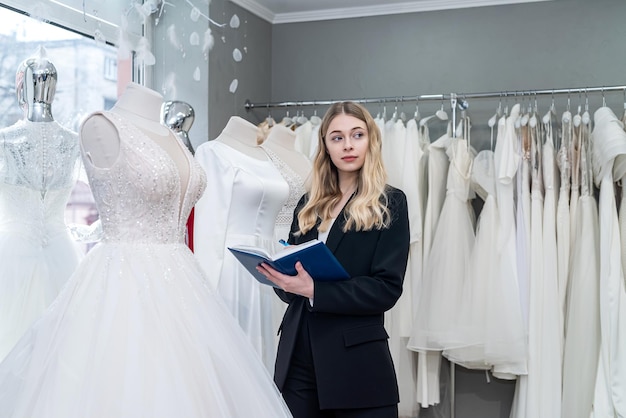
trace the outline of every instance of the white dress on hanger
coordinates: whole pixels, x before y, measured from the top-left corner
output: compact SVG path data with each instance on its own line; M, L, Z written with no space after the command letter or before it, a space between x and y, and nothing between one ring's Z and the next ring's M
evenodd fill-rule
M433 240L423 280L422 289L414 320L414 328L408 347L417 350L442 350L459 347L462 341L454 325L458 317L463 295L464 284L467 279L471 253L475 238L474 233L475 216L468 200L470 192L470 178L473 158L468 147L467 139L453 138L446 151L450 161L447 182L447 193Z
M577 205L574 236L577 237L571 250L571 258L568 296L566 306L564 351L563 360L563 388L561 412L561 418L587 418L591 416L597 372L601 337L600 328L600 303L599 286L600 281L599 260L599 226L597 202L594 196L593 179L589 138L586 134L581 140L579 149L580 155L580 182L581 194Z
M400 402L398 406L400 417L413 417L417 415L419 410L417 402L417 354L407 348L407 343L411 333L415 295L420 293L415 289L420 285L422 273L422 216L425 199L425 177L422 145L420 137L419 128L415 119L409 119L406 124L406 146L403 157L404 159L401 188L406 194L409 214L410 236L409 257L403 285L402 295L394 307L385 313L385 326L389 334L389 345L396 371L400 393Z
M601 107L594 113L594 121L592 157L595 183L600 187L599 213L600 233L600 316L601 335L600 358L594 403L594 418L610 416L622 417L626 415L626 340L626 294L623 271L621 265L621 254L618 217L614 189L614 178L621 179L626 173L626 134L621 123L608 107Z
M226 248L235 245L248 245L257 246L273 252L275 248L275 221L289 194L289 185L269 158L262 160L250 156L218 140L214 140L200 144L194 156L207 173L207 190L195 206L194 227L194 252L215 287L270 371L274 368L276 346L275 341L276 332L272 318L272 307L276 297L272 287L258 283Z
M104 239L86 255L53 304L29 330L0 365L0 409L3 418L122 418L287 417L291 416L269 374L219 297L212 291L202 270L185 242L186 221L191 209L204 190L206 179L202 170L184 146L180 143L180 151L189 168L189 176L184 185L175 159L143 132L114 113L104 112L103 116L116 126L120 141L120 153L110 168L98 168L91 164L88 154L84 154L86 169L102 221Z
M411 265L411 269L420 268L421 272L419 282L414 282L414 289L412 325L411 335L407 347L418 352L417 387L417 401L423 408L438 404L440 400L440 379L441 351L415 350L412 346L411 340L415 323L415 315L422 290L425 267L437 222L445 196L445 186L449 164L449 160L446 154L446 149L451 140L450 133L446 133L431 144L428 125L419 126L420 144L424 154L422 160L424 176L424 203L421 238L422 242L422 254L419 266ZM415 231L411 225L411 232Z
M564 316L567 284L568 280L570 257L571 236L570 199L571 188L572 162L571 148L573 137L573 123L571 113L567 110L565 119L562 123L562 135L561 144L556 157L556 161L560 176L560 186L558 192L558 199L556 213L557 260L558 288L559 300L561 312L560 319L561 322L559 326L564 334L564 325L563 320Z
M52 302L77 265L80 255L71 238L64 220L66 206L78 176L80 164L80 154L77 134L63 127L55 121L47 122L34 122L27 120L21 120L11 126L0 130L0 357L0 362L26 330Z
M387 183L398 188L403 184L403 180L405 159L405 151L407 138L406 133L406 128L403 121L399 118L395 119L391 119L387 122L386 127L385 141L383 143L382 148L383 161L388 176Z
M514 265L504 259L503 248L498 245L500 234L500 220L496 198L495 170L494 153L488 149L479 153L474 160L472 177L477 193L483 197L485 202L479 218L475 242L470 262L470 267L459 316L455 322L458 328L457 332L464 341L459 348L445 350L444 355L453 362L471 369L491 369L499 378L508 373L513 376L526 373L526 333L521 310L518 284L510 270Z
M546 141L543 147L542 163L544 186L543 247L543 277L535 294L540 315L537 319L538 332L538 342L540 346L540 355L539 360L541 374L538 378L537 394L539 401L539 418L543 417L548 418L560 416L562 375L563 314L559 289L558 274L557 220L557 211L556 207L558 184L554 144L551 125L548 123ZM567 243L569 247L569 233Z

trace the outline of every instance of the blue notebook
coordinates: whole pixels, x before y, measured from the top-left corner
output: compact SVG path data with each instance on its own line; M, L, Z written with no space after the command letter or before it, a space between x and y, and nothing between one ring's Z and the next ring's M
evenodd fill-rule
M296 262L299 261L315 281L326 281L345 280L351 277L325 244L321 241L316 239L297 245L290 245L271 255L262 248L250 246L239 246L227 247L238 260L260 283L277 287L263 275L256 270L257 265L265 262L282 273L293 276L297 274L295 267Z

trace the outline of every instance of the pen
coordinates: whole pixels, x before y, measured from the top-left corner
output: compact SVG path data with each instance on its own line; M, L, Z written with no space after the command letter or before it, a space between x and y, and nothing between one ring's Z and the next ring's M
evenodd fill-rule
M279 242L281 244L284 246L289 246L289 245L284 239L280 239Z

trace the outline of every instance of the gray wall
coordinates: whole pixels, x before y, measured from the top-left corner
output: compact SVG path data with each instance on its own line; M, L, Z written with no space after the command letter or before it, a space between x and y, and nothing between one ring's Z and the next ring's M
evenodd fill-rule
M222 130L231 116L236 115L246 118L249 116L245 109L244 104L247 99L258 98L267 102L271 96L271 73L272 25L238 6L226 0L213 0L210 5L210 17L220 23L229 23L233 14L238 15L240 22L240 27L236 29L227 26L223 28L211 27L215 38L215 45L210 53L209 66L210 79L209 102L209 139L214 139ZM240 49L243 55L242 61L238 62L233 61L232 52L235 47ZM229 86L234 78L239 79L238 88L234 94L229 91Z
M208 57L205 57L202 50L204 34L209 26L208 20L201 17L194 21L191 17L191 6L181 3L176 7L167 7L159 19L157 24L152 27L153 44L152 51L156 59L156 64L146 68L146 85L161 93L166 101L173 100L178 100L186 102L194 108L195 114L194 123L189 131L190 141L195 145L207 140L209 98L208 100L209 82L209 72ZM194 31L199 37L200 41L199 45L192 45L189 40ZM208 5L200 5L199 9L205 16L209 15ZM199 71L199 80L194 79L194 71ZM174 46L174 41L178 42L180 49Z
M624 84L626 61L626 25L622 22L626 14L626 2L619 0L554 0L543 2L327 21L273 25L271 36L271 101L326 100L377 97L396 97L432 94L462 93L567 88ZM483 148L488 143L486 122L497 107L497 99L471 99L469 112L474 126L472 140L475 148ZM606 93L607 102L618 112L622 107L623 93ZM419 103L421 116L433 113L442 103L432 101ZM268 113L264 108L248 112L247 118L254 122L260 121ZM600 94L589 94L590 106L595 109L602 101ZM539 107L545 112L551 100L549 96L538 96ZM563 110L567 95L556 95L557 108ZM411 115L415 110L415 102L398 106ZM248 97L255 103L268 102L264 95ZM368 105L372 113L380 111L383 105ZM572 106L579 104L579 97L574 94L571 98ZM275 109L272 114L279 117L286 109Z
M248 99L255 103L290 100L327 100L374 97L396 97L426 94L487 92L617 85L626 84L626 0L559 0L515 5L497 6L317 22L271 25L225 0L213 0L210 14L215 20L228 21L233 11L247 18L248 56L236 66L231 59L232 46L217 39L210 61L210 138L217 136L231 115L240 115L257 124L267 116L268 109L245 110L244 103ZM470 371L457 367L456 372L456 418L507 418L515 384L494 379L487 383L484 372ZM472 140L478 149L486 143L486 122L495 110L499 99L471 99L469 113L473 121ZM623 107L624 93L605 94L608 104L618 113ZM440 102L420 102L420 111L423 116L439 109ZM227 92L234 72L239 77L239 89L234 95ZM589 94L591 111L603 102L600 93ZM564 111L567 95L556 95L557 110ZM538 96L539 106L546 110L551 97ZM411 115L416 103L400 104ZM570 95L573 108L585 99ZM276 118L286 109L272 109L272 115ZM424 410L421 418L433 416L432 410ZM370 105L371 112L379 111L383 105ZM511 105L516 99L503 99Z

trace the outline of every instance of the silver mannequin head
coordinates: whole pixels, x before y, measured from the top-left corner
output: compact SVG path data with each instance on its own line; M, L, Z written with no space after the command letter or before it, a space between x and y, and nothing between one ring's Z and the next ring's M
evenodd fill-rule
M39 47L36 53L21 63L18 68L16 74L16 93L18 102L28 120L38 122L46 122L53 121L51 110L51 106L56 91L57 73L55 66L47 59L44 47Z
M195 118L195 113L193 108L188 103L180 101L168 101L163 103L161 114L161 123L173 130L193 155L194 150L188 135L188 132L192 126Z

